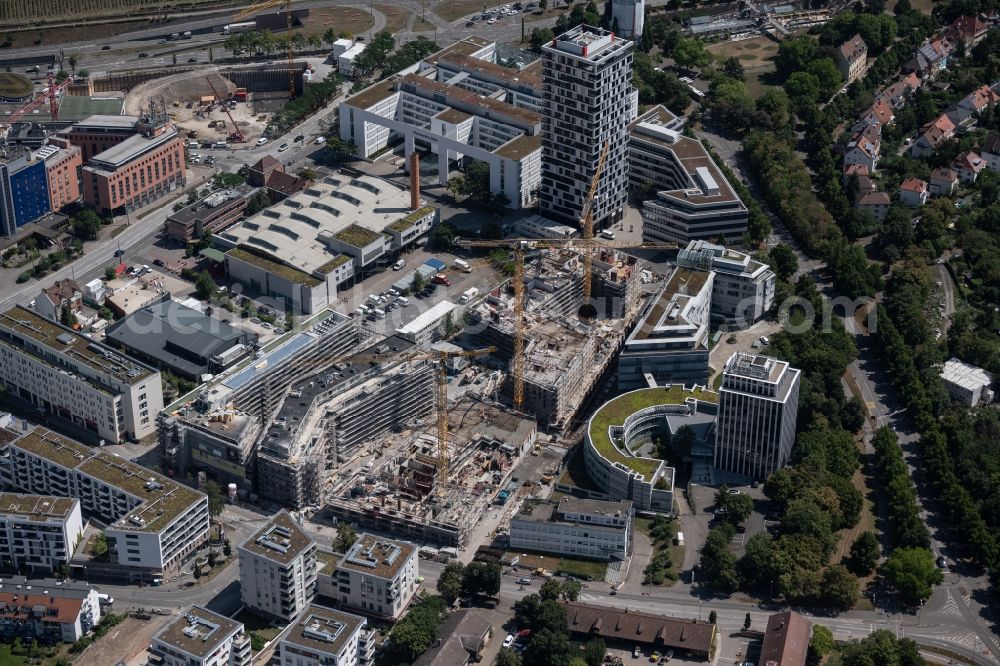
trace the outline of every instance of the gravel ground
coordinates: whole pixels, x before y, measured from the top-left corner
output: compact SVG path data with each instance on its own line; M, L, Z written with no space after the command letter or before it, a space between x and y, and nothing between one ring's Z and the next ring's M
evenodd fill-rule
M173 616L154 616L148 621L129 618L116 626L107 634L93 644L74 662L74 666L109 666L123 659L128 666L140 666L146 663L147 651L153 635L171 620Z

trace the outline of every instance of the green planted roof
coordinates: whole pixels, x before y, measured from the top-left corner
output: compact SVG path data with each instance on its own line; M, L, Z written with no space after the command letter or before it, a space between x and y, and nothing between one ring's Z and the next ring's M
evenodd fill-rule
M645 408L662 405L683 404L687 398L694 398L707 402L718 403L718 394L701 388L688 390L678 384L667 388L642 389L630 392L611 400L603 405L591 418L589 435L592 443L602 456L613 462L620 463L650 480L662 461L656 459L635 457L617 447L610 439L608 433L610 427L623 425L626 419L633 414Z
M227 251L228 255L246 262L292 282L313 287L322 284L320 280L303 271L247 250L244 245Z

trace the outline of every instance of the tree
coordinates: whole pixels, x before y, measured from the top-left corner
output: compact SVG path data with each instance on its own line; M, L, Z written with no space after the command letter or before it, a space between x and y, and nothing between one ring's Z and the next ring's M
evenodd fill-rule
M193 577L197 580L201 578L202 574L202 572L200 567L196 562L193 567Z
M583 658L587 666L601 666L604 662L604 658L607 652L607 647L604 641L599 638L594 638L583 645Z
M542 47L551 42L554 36L552 30L548 28L534 28L530 34L529 41L531 49L537 53L541 53Z
M439 577L436 588L441 597L451 605L462 594L462 582L464 570L464 565L460 562L449 562L443 570Z
M582 587L582 583L577 580L565 580L561 586L561 596L564 601L576 601L579 597Z
M725 75L731 78L739 81L743 81L745 76L744 67L738 58L734 57L728 57L723 61L722 70Z
M816 52L816 43L810 36L792 39L786 39L780 43L776 63L778 72L790 74L804 69L814 60Z
M851 573L842 565L833 565L824 570L821 589L824 601L837 608L845 610L850 609L857 602L859 583L857 577Z
M73 313L71 307L67 304L62 306L60 313L60 323L66 326L71 327L74 322L74 318Z
M535 632L523 656L523 666L548 666L568 664L572 650L564 627L557 631L548 628Z
M832 652L835 646L835 642L832 633L827 627L818 624L814 624L809 645L809 655L808 660L810 664L817 664L828 654Z
M316 179L317 175L315 171L310 168L306 167L299 170L297 174L298 177L304 180L313 181Z
M539 591L539 596L544 600L556 600L559 598L562 588L560 581L553 578L550 578L543 583Z
M752 622L751 616L749 612L747 612L744 620L743 627L744 631L749 630L750 627Z
M707 65L711 62L711 55L705 48L703 43L700 39L693 37L688 38L681 38L675 47L672 55L678 66L688 69L699 69Z
M717 614L715 610L714 609L709 612L708 619L709 623L713 625L717 623Z
M344 523L340 523L337 529L337 534L333 542L333 546L336 551L342 553L346 553L349 548L357 541L357 533L351 525Z
M105 320L111 322L114 318L114 314L112 310L106 306L102 306L98 311L99 317Z
M797 257L793 249L788 244L780 243L770 250L768 257L770 265L780 279L787 280L794 276L798 270L799 266Z
M348 161L356 155L356 147L354 143L342 140L339 136L330 136L326 142L326 146L331 155L331 159L335 162L341 162Z
M473 562L466 566L462 576L462 595L468 597L482 596L489 597L495 597L500 591L502 571L499 564L493 563Z
M749 495L742 493L735 494L727 492L721 499L719 503L719 507L723 512L724 519L734 525L744 522L749 517L753 510L753 502Z
M904 547L895 549L889 556L882 568L882 572L893 584L904 602L913 606L921 604L930 597L934 585L941 583L943 575L936 565L933 554L929 549L921 548Z
M543 11L543 12L547 9L548 5L548 0L539 0L538 5L541 11Z
M210 517L214 518L220 515L224 508L226 499L218 483L213 480L208 480L205 485L204 491L208 499L208 508Z
M109 266L104 269L104 275L106 280L114 280L117 274L114 267Z
M916 644L910 639L897 639L893 632L880 628L859 642L849 643L844 649L841 656L841 660L844 666L922 666L926 663L919 654Z
M408 613L394 625L389 637L387 655L387 663L411 663L431 646L446 615L447 603L440 596L432 596L423 599L413 605Z
M194 280L195 284L195 295L201 300L208 300L215 296L217 289L214 279L205 269L196 275Z
M877 535L872 531L867 531L859 535L852 545L850 553L850 559L852 567L857 574L861 575L866 575L872 571L877 566L880 555L880 545Z
M513 648L507 647L501 647L496 660L496 666L521 666L522 661L520 656Z
M820 82L816 75L803 71L798 71L791 74L785 84L785 90L788 95L797 114L802 117L815 108L820 96Z
M414 273L410 288L410 292L415 294L421 291L426 285L426 280L423 275L418 272Z

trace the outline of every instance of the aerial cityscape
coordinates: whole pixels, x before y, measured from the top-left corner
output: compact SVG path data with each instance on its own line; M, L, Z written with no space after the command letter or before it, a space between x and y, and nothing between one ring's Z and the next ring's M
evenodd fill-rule
M0 2L0 666L595 666L649 663L772 666L1000 665L1000 413L993 383L1000 374L1000 0L791 0L785 4L696 0L400 0L12 0Z

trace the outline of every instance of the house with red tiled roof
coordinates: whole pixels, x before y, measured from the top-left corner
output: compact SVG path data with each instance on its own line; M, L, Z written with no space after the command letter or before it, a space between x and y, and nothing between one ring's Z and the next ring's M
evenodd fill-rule
M883 192L874 191L859 196L855 203L855 208L865 210L871 211L876 220L880 222L884 219L891 203L889 196Z
M909 73L914 73L925 79L933 78L938 72L946 68L948 60L954 49L952 42L946 37L942 37L928 42L917 49L913 57L902 66L903 70Z
M961 182L965 184L974 183L977 179L979 174L986 165L986 161L978 154L972 151L966 151L958 156L952 164L951 168L957 173Z
M68 582L58 583L54 580L33 580L18 576L4 576L0 586L0 642L11 644L16 637L26 644L34 640L45 645L53 645L61 642L72 643L87 635L101 620L101 610L97 590L81 582Z
M939 118L921 128L919 137L912 145L910 150L911 156L917 158L927 155L933 154L942 143L955 135L955 124L943 113Z
M797 612L789 610L769 616L758 663L762 666L805 666L808 652L812 626L810 622Z
M892 107L885 99L878 99L868 111L863 114L858 122L853 126L852 131L855 133L861 132L870 127L880 129L894 122L895 116Z
M870 173L867 167L863 164L844 164L843 169L843 180L845 184L849 181L852 176L859 177L863 176L868 177Z
M913 177L908 177L901 185L899 189L900 202L909 207L918 207L925 204L929 195L928 183L920 179Z
M964 44L967 49L976 45L984 39L988 30L988 25L977 16L969 15L965 15L956 18L949 27L947 33L954 42Z
M986 163L986 168L995 173L1000 173L1000 134L993 133L988 136L983 145L980 151L980 155Z
M969 110L975 113L981 113L996 103L1000 102L1000 94L991 89L989 85L984 85L975 90L958 102L958 106Z
M855 34L852 38L840 45L837 51L837 64L838 68L845 79L849 83L859 76L865 69L867 58L867 45L859 34Z
M865 166L870 174L875 172L879 157L879 152L878 145L867 138L862 134L858 134L848 143L843 160L844 165L856 164Z
M959 181L958 175L954 170L946 168L940 168L934 170L931 174L928 188L931 196L952 196Z

